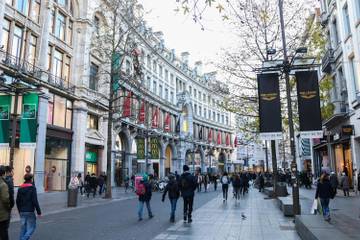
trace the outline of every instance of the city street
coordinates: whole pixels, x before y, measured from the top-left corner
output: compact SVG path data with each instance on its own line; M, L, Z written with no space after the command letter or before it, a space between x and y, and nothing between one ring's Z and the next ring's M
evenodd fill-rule
M284 218L276 206L274 200L265 200L263 194L258 193L256 189L252 189L248 196L243 197L239 204L235 204L234 199L230 198L227 204L223 204L220 190L196 194L195 201L195 211L193 215L194 220L193 224L184 224L182 220L182 200L180 200L175 224L169 223L169 202L161 203L161 194L155 192L152 201L152 208L155 216L152 220L147 218L146 211L142 222L138 222L136 213L137 199L119 201L48 215L38 219L37 228L32 239L114 239L139 240L158 239L240 239L265 239L265 236L272 236L272 239L298 239L291 219ZM19 232L19 222L11 223L10 232L11 239L17 239Z

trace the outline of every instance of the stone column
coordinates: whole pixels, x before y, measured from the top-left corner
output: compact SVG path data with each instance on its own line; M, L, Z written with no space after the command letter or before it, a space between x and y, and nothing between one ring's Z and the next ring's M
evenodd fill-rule
M5 10L5 1L0 1L0 31L1 29L0 34L0 44L2 41L2 36L3 22Z
M45 166L45 160L46 138L47 121L48 105L48 99L49 99L47 95L48 91L47 89L43 89L40 91L44 94L39 96L38 115L38 129L36 147L35 157L34 172L34 181L38 192L44 192L44 184L45 176L44 172Z
M165 159L164 157L160 157L159 162L159 178L161 178L165 177Z
M40 14L41 12L40 19L40 25L42 26L41 31L41 35L39 47L38 64L37 64L42 70L46 71L48 63L47 64L48 58L47 56L48 52L49 32L49 30L51 22L51 9L53 4L54 3L50 0L46 1L41 1L41 5ZM46 77L45 75L41 77Z
M73 135L72 146L71 172L79 172L83 174L84 172L85 150L85 145L87 126L87 106L85 102L76 101L74 102L73 115L73 129L75 130Z

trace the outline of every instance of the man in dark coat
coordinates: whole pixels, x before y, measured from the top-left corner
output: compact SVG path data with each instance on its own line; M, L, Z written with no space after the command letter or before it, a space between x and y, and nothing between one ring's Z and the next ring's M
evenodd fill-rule
M196 178L189 172L190 168L186 165L183 166L183 171L184 171L180 178L180 188L181 194L183 198L184 204L184 222L188 221L190 224L192 221L192 212L193 208L194 192L196 190L197 186Z
M95 199L97 184L97 179L95 173L92 173L91 176L88 181L89 187L89 191L87 191L87 196L89 199L90 192L93 192L93 196Z

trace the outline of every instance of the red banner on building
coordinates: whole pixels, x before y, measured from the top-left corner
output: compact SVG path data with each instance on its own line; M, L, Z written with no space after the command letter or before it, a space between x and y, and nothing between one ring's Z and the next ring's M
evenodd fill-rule
M145 101L142 101L138 117L138 122L141 124L145 123Z
M125 117L130 117L131 115L131 106L132 100L131 102L132 96L132 92L129 91L124 101L123 106L123 112L122 116Z
M152 128L158 128L159 126L159 108L156 107L153 112L152 117Z
M221 137L221 133L222 132L218 131L217 138L217 144L220 145L221 145L222 142L221 139L222 141Z
M166 132L170 132L171 128L171 118L170 113L167 113L166 116L164 123L164 131Z
M230 146L230 135L228 134L226 134L226 146Z
M212 129L209 129L208 137L208 141L211 142L212 142Z

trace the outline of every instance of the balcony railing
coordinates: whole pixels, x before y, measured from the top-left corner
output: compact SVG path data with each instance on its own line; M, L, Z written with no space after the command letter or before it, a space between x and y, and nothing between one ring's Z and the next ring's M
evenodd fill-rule
M15 72L21 74L34 78L38 81L44 83L50 84L50 85L65 91L72 93L74 93L74 85L66 81L62 78L55 76L47 71L43 71L42 69L27 61L18 57L12 55L0 49L0 63L3 64ZM46 78L41 78L45 73ZM46 79L46 81L43 80Z
M326 73L330 73L332 69L331 65L333 64L335 60L334 57L334 53L333 49L329 48L322 59L322 71Z

